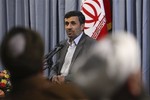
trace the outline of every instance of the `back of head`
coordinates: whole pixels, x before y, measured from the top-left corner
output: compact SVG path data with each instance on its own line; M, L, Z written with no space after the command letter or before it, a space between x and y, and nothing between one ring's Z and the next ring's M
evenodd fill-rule
M71 12L67 12L64 17L64 18L68 18L76 16L80 19L79 20L80 24L84 24L85 22L85 17L82 12L78 11L69 11Z
M43 42L40 36L37 32L33 31L33 30L20 27L15 27L11 29L6 33L6 34L3 39L1 46L1 57L2 63L5 68L9 70L10 74L11 74L12 80L18 80L23 79L37 73L42 70L42 62L44 51L44 47Z
M134 36L131 34L124 32L117 32L107 36L107 37L101 40L96 44L94 48L91 48L91 53L90 51L87 58L81 58L77 63L76 61L76 65L73 70L75 83L77 83L90 97L95 99L103 97L107 97L109 96L122 85L124 84L124 83L130 75L135 73L140 70L141 63L140 62L140 49L138 44Z

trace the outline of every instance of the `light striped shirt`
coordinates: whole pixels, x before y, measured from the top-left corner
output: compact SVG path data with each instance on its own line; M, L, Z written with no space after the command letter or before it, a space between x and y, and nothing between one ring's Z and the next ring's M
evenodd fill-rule
M82 33L75 39L73 39L75 40L70 43L68 39L69 46L66 54L64 63L61 70L61 75L66 76L67 76L69 71L71 62L75 51L76 49L77 44L78 46L79 40L80 40L82 35L84 34Z

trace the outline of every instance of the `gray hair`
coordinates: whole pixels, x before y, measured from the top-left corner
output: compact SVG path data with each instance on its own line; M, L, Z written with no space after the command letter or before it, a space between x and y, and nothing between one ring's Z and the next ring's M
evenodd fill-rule
M103 39L98 42L91 50L86 58L84 57L80 58L79 61L77 61L72 71L73 71L74 81L82 88L86 90L86 92L90 93L90 95L97 95L102 96L109 95L118 87L125 82L129 75L133 74L140 70L141 63L140 54L140 48L135 37L130 33L124 32L116 32L107 36Z

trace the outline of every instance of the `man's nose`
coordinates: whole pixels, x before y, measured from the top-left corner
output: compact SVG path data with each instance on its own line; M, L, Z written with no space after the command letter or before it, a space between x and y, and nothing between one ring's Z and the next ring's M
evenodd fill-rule
M66 27L67 29L71 29L72 27L71 23L70 25L69 23Z

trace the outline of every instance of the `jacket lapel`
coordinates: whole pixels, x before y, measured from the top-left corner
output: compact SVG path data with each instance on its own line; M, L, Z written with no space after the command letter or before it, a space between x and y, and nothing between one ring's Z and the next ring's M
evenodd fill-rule
M76 48L75 52L73 56L72 61L70 66L72 66L78 56L79 56L80 52L84 51L83 50L85 39L86 35L84 34L83 34L79 42L79 43Z
M77 46L75 51L71 62L70 68L70 70L72 66L76 59L80 53L81 52L83 51L84 43L86 39L86 35L84 32ZM58 70L58 72L60 72L64 62L65 58L69 45L66 40L66 45L63 47L62 52L60 58L60 62L61 62L59 66L60 66ZM70 71L69 70L69 72L70 72Z
M60 62L62 62L58 65L60 66L58 70L58 72L60 72L64 62L65 58L69 45L67 42L68 41L66 41L64 46L60 55L61 55L60 58Z

